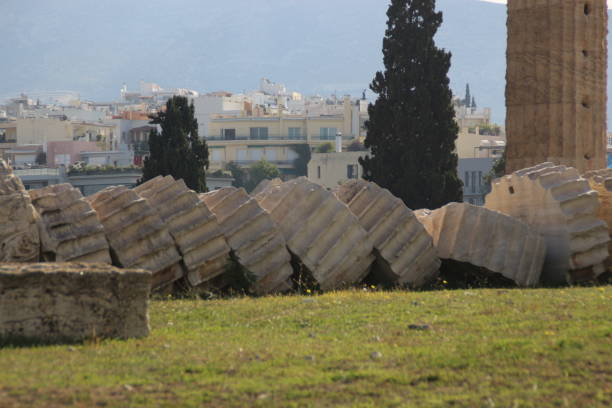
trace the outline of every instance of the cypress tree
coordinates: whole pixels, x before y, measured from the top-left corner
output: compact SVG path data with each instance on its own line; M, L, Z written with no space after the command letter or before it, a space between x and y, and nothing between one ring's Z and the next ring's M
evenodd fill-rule
M150 117L152 124L161 125L161 134L155 128L150 132L149 139L150 156L145 159L142 179L138 182L142 183L159 175L163 176L170 175L177 179L182 179L189 188L198 192L206 192L206 171L209 167L208 150L207 143L198 137L198 122L195 118L193 103L189 104L188 98L180 96L175 96L167 101L165 109Z
M383 43L385 72L377 72L370 87L378 96L374 104L369 105L369 120L366 124L367 134L365 146L371 149L371 155L359 160L364 169L364 178L377 183L402 199L409 208L437 208L449 202L462 200L462 183L457 174L458 157L455 151L455 142L458 132L448 77L451 55L435 45L434 36L442 21L442 14L435 11L435 0L392 0L387 13L388 19L387 28Z
M464 101L464 105L469 108L472 102L470 88L469 83L467 83L466 86L465 97Z

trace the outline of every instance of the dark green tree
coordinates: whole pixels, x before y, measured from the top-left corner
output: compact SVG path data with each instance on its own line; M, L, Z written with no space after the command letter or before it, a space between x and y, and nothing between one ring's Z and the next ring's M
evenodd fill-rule
M484 181L487 187L487 191L490 191L490 188L492 181L505 175L506 159L506 152L504 151L502 155L497 159L493 163L492 169L484 176Z
M402 199L409 208L436 208L452 201L462 201L462 183L457 174L458 157L455 151L455 143L458 133L448 76L451 54L435 46L434 37L442 21L442 14L435 11L435 0L392 0L387 13L388 19L387 28L383 43L385 72L377 72L370 87L378 96L374 104L369 105L369 119L366 123L367 135L364 146L371 149L372 155L359 160L364 169L364 178L377 183Z
M477 107L476 101L474 96L472 96L471 107L472 109L476 109Z
M42 151L40 152L38 152L35 159L35 163L38 165L46 165L47 163L47 156L46 152Z
M464 101L463 100L465 106L469 108L471 105L472 100L471 95L469 83L467 83L466 86L465 96Z
M326 142L317 146L315 150L317 154L318 153L329 153L334 151L335 149L334 145L330 142Z
M189 104L188 98L180 96L175 96L167 101L165 108L155 115L151 116L151 124L160 125L161 133L154 129L149 134L149 145L150 155L144 160L143 178L138 182L142 183L159 175L165 176L170 175L177 179L183 179L186 185L197 192L207 192L206 181L206 172L209 166L209 154L206 142L200 139L198 135L198 123L194 115L194 108L193 103Z
M301 144L297 145L292 145L291 148L298 156L293 160L293 164L297 176L307 176L308 168L308 164L311 159L311 150L309 144Z
M260 182L266 179L271 180L277 178L281 176L280 172L276 165L273 164L264 159L263 159L250 166L249 170L249 175L248 180L245 184L245 189L249 193L255 189Z
M234 179L232 185L237 188L244 187L247 181L248 174L247 170L246 170L236 163L234 162L230 162L226 164L226 168L231 174Z

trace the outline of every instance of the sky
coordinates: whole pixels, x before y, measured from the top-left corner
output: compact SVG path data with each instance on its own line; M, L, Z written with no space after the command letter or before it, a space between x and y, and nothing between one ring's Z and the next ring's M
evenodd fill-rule
M0 36L4 44L0 75L0 100L16 96L23 92L30 94L62 90L77 91L83 99L109 102L119 98L119 91L124 83L132 90L138 89L139 81L155 82L166 88L181 87L203 92L218 91L242 92L258 88L260 77L285 84L290 90L310 95L350 94L357 97L369 86L376 71L383 69L381 47L385 29L388 0L246 0L103 0L0 0ZM479 107L491 107L494 122L503 123L505 116L506 8L496 0L437 0L436 7L444 13L444 21L436 37L436 45L453 53L449 77L454 95L463 96L468 82ZM377 96L368 90L367 96L371 101Z

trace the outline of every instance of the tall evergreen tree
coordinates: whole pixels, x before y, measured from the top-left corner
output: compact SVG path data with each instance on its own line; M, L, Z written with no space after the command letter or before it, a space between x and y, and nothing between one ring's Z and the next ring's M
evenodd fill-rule
M296 154L298 156L293 160L293 164L297 176L307 176L308 168L308 164L311 159L311 153L310 146L307 144L292 145L291 148Z
M368 132L364 145L371 149L372 156L359 160L364 169L364 178L377 183L402 199L409 208L437 208L449 202L462 200L462 183L457 175L458 156L455 152L455 142L458 132L449 84L448 73L451 55L435 45L434 36L442 22L442 14L435 11L435 0L392 0L387 13L388 20L383 49L385 72L377 72L370 87L378 96L376 102L369 106L369 121L365 124Z
M471 104L472 100L471 95L469 83L467 83L466 86L465 96L464 101L464 105L469 108Z
M198 122L195 118L193 103L189 104L188 98L180 96L175 96L167 101L165 109L151 117L151 124L161 125L161 134L155 128L150 132L149 139L150 156L145 159L141 183L160 175L164 176L170 175L177 179L183 179L186 185L197 192L206 192L206 171L209 166L209 154L206 142L200 139L198 135Z

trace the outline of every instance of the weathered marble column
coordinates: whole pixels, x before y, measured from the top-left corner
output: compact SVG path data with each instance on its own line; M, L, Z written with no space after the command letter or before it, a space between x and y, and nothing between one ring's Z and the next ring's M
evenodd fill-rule
M606 0L508 0L508 23L507 76L506 94L507 118L506 124L508 141L506 174L544 162L550 162L574 167L582 172L606 167L606 143L607 23L608 19Z

